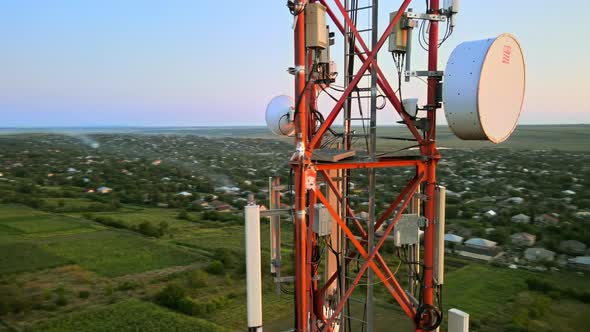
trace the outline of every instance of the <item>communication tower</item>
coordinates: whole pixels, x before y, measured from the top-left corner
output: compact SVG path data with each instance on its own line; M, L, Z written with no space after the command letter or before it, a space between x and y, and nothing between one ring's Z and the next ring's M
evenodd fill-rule
M438 69L438 49L455 30L460 1L426 0L426 8L411 8L412 0L404 0L397 8L386 8L391 13L380 31L379 11L384 9L378 0L288 1L288 9L294 17L294 66L288 70L295 80L294 97L280 96L272 100L266 111L267 124L273 133L293 137L295 149L290 161L293 179L288 188L293 205L281 209L281 192L286 190L275 176L269 182L270 210L261 213L253 201L246 209L246 229L248 301L248 326L251 331L262 331L260 267L260 216L271 216L271 270L280 291L285 283L293 282L294 292L294 331L375 331L375 302L386 303L385 295L397 303L416 331L437 330L443 315L441 299L444 280L444 224L445 188L437 184L436 169L440 156L436 139L437 112L443 105L448 124L459 138L499 143L507 139L515 128L523 104L525 81L524 58L519 44L512 35L504 34L495 38L462 43L452 52L444 72ZM386 181L380 169L394 169L411 173L411 178L402 188L388 187L392 200L384 207L377 205L376 188ZM391 112L383 108L386 102L408 132L404 137L378 137L377 112ZM282 271L289 260L281 254L281 215L289 216L293 230L293 276L283 276ZM426 100L402 97L404 83L415 79L426 80ZM409 143L416 149L414 154L410 150L378 152L380 140L392 140ZM342 34L344 66L337 69L334 60L334 33ZM415 48L419 45L426 50L428 68L414 69L411 60L421 54ZM323 93L334 99L335 105L329 110L319 109L318 96ZM393 261L384 254L384 244L392 242L398 255ZM466 326L464 313L454 310L453 326ZM359 189L353 181L359 172L366 180L366 187ZM397 76L388 77L381 68L394 65ZM352 200L365 203L367 212L355 210ZM397 273L401 264L405 273Z

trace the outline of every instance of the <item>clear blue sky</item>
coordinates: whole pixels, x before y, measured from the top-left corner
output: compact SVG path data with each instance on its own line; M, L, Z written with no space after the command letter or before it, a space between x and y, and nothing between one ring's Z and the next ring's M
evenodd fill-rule
M292 93L291 77L285 71L292 63L292 18L285 7L285 0L249 1L165 1L133 0L67 1L0 0L0 127L139 125L143 126L263 124L265 103L274 95ZM584 83L590 75L590 67L586 62L590 55L590 45L582 32L589 31L586 20L571 14L590 12L590 3L582 0L553 1L549 2L526 0L469 1L463 0L457 31L441 49L441 67L454 46L462 41L491 37L503 32L511 32L521 40L527 60L528 78L526 106L520 123L590 123L589 106L583 100L588 84ZM382 23L397 1L381 1ZM419 81L406 88L405 96L416 93L419 97L424 89ZM424 65L425 53L418 53L413 62L418 66ZM423 11L424 1L413 1L413 7ZM388 62L383 63L386 73L394 74ZM398 120L387 115L389 123Z

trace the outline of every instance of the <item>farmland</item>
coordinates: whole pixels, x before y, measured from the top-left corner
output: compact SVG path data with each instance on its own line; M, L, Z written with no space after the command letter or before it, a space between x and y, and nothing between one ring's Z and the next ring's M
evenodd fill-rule
M28 330L33 332L84 331L96 332L101 331L113 331L128 330L152 332L168 330L179 331L192 331L207 332L224 331L221 327L198 318L187 317L167 310L150 303L137 300L129 300L99 308L91 309L81 313L66 314L58 319L34 325Z
M269 176L280 175L284 184L288 184L289 174L287 164L292 148L289 141L273 138L257 127L237 130L167 128L144 132L83 133L84 138L43 133L0 135L0 331L186 331L244 331L245 322L244 236L241 209L252 194L259 204L267 205L266 187ZM457 141L445 129L440 131L443 154L439 173L441 183L460 195L447 200L448 228L466 236L491 237L506 249L500 264L483 263L448 254L442 308L456 307L470 313L473 331L553 331L584 330L578 322L590 313L587 299L590 289L587 273L554 262L510 269L505 266L522 258L522 249L511 245L509 235L520 231L537 235L537 245L556 251L562 261L572 256L558 248L563 240L575 240L589 245L588 221L576 215L590 209L589 175L590 147L579 137L588 137L588 126L524 126L504 145L497 147L488 144ZM265 218L261 222L265 330L282 331L293 327L292 294L276 295L276 287L269 274L269 224ZM377 330L412 330L412 324L395 304L381 299L376 302ZM385 184L377 189L380 210L409 175L408 169L379 173ZM511 216L521 213L537 216L547 213L559 214L561 223L556 226L511 223ZM290 275L293 235L289 218L283 218L285 275ZM407 269L391 249L384 257L398 272L402 281ZM379 149L396 152L401 146L398 141L383 139ZM397 128L381 128L381 136L404 136ZM354 210L367 210L361 198L350 198ZM367 181L361 171L354 181L361 193ZM515 196L524 198L523 204L506 204L505 200ZM483 213L492 208L499 212L495 218L486 218ZM543 280L546 290L539 290L531 280ZM87 138L101 144L99 149L84 144ZM387 294L383 286L376 286L376 294ZM285 284L284 294L292 291L292 285ZM104 193L95 192L100 187L111 189ZM284 195L283 204L290 204L289 195ZM363 312L361 303L351 311ZM353 295L362 297L363 287Z
M28 207L11 204L0 206L0 213L4 216L0 225L12 225L2 228L0 295L5 301L0 307L4 326L35 331L116 330L124 327L143 330L146 325L154 331L162 330L162 326L175 326L178 331L191 330L213 331L220 326L240 330L245 318L243 273L241 263L243 255L243 232L241 226L210 221L194 222L176 219L176 214L167 209L124 207L120 213L97 213L104 216L117 217L128 226L147 221L168 221L171 226L167 238L156 239L125 229L110 228L82 217L76 213L65 215L39 211ZM190 297L205 302L223 298L226 304L207 319L220 325L209 324L197 317L183 316L141 299L150 298L166 285L172 283L186 285ZM272 292L272 285L267 279L266 284L270 295L265 298L267 305L282 314L290 305L288 299L276 297ZM203 271L211 261L219 258L218 253L225 253L225 272L209 274ZM161 326L147 321L147 317L162 317ZM74 314L68 313L87 307L87 311ZM113 317L111 323L102 321L104 317ZM129 296L136 297L137 301L125 301ZM262 230L268 240L268 226ZM196 219L201 218L197 212L190 216ZM21 222L20 229L13 226ZM269 313L268 318L277 316ZM264 246L268 251L268 241Z

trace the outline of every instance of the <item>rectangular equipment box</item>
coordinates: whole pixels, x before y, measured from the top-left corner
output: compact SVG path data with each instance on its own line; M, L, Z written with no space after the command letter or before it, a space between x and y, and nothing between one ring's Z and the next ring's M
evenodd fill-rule
M320 236L326 236L330 234L332 226L331 227L332 218L327 208L322 204L316 204L314 207L314 212L313 231Z
M305 7L305 28L306 48L315 48L324 49L329 46L328 30L326 27L326 7L317 2L315 3L308 3Z
M408 31L405 29L403 29L403 23L406 19L405 13L393 27L391 34L389 37L389 52L400 53L406 53L407 47ZM397 14L397 12L391 12L390 15L390 23L393 19Z
M395 246L410 245L419 243L419 227L418 223L420 216L416 214L402 214L400 218L394 227L393 233L394 237L394 242Z

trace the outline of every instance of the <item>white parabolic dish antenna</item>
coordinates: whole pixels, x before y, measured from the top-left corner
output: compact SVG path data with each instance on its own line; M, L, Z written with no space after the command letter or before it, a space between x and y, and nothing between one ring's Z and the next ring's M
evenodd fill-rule
M282 95L273 98L267 106L265 118L268 129L276 135L291 136L294 134L295 130L294 124L291 120L291 115L294 104L293 100L290 96Z
M503 34L497 37L483 40L464 42L456 47L449 58L445 71L443 90L443 97L446 119L451 129L457 137L467 140L488 140L494 143L500 143L506 140L513 132L517 124L523 104L526 78L524 57L520 45L512 34Z

